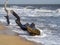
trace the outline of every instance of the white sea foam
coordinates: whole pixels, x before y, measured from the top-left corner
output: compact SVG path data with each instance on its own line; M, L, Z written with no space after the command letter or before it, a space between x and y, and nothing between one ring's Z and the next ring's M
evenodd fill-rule
M54 13L59 12L60 9L54 10L41 9L33 9L21 8L23 9L19 8L10 8L12 7L6 9L11 10L13 10L18 14L22 16L22 15L27 16L35 17L38 16L36 17L43 16L53 16L56 15L54 16L58 16ZM4 8L1 8L0 10L0 14L6 14L6 11L5 13ZM59 17L60 15L60 13L56 13L58 14ZM52 14L53 14L55 15L51 15Z

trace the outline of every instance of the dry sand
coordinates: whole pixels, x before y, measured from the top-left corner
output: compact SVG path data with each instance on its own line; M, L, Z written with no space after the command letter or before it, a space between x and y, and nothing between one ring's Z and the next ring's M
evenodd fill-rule
M0 45L38 45L39 44L34 43L30 41L25 40L23 38L16 35L16 33L15 32L13 32L11 30L7 30L8 28L2 24L0 23ZM40 44L39 45L40 45Z
M31 42L26 41L21 38L17 36L13 36L7 35L0 35L0 45L35 45Z

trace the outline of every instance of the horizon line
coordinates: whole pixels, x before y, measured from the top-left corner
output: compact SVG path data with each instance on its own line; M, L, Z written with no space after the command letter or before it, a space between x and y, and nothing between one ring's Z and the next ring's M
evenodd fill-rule
M60 4L19 4L22 5L60 5ZM4 5L5 4L0 4L0 5ZM7 4L10 5L12 4ZM16 5L18 5L17 3Z

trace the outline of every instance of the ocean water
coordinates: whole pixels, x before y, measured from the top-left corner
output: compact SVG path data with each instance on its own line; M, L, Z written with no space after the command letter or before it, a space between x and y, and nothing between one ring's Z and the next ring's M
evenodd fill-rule
M22 6L12 6L9 8L7 8L8 10L11 9L15 11L20 17L21 18L21 22L24 24L28 22L29 23L31 24L33 21L35 23L36 27L37 28L41 31L41 35L37 36L29 36L28 32L24 31L19 28L15 22L15 18L16 19L12 14L10 16L9 14L10 21L10 25L6 27L10 27L12 30L12 31L16 32L20 34L19 36L21 36L28 40L33 41L37 43L42 43L44 45L60 45L60 7L58 6L53 6L55 7L51 6L42 6L44 7L39 6L35 7L36 6L24 6L26 7ZM5 12L3 7L0 6L0 23L1 21L4 25L8 25L7 24L6 20L4 16L6 15L6 12Z

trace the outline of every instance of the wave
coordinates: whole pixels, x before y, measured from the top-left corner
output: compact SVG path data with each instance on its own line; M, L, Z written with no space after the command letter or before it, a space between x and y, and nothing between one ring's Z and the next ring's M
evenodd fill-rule
M27 6L24 8L29 9L36 9L32 6Z
M18 15L19 13L19 16L29 16L33 17L46 16L60 16L60 12L59 14L60 10L60 9L54 10L43 9L39 9L35 8L36 9L30 9L32 8L27 9L27 7L25 8L13 7L14 8L11 7L6 9L10 10L14 10ZM4 8L0 8L0 14L6 14L6 11L5 13Z
M60 13L60 9L58 9L55 11Z

